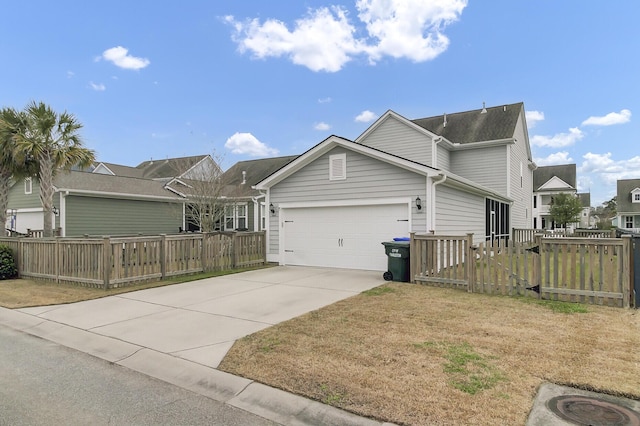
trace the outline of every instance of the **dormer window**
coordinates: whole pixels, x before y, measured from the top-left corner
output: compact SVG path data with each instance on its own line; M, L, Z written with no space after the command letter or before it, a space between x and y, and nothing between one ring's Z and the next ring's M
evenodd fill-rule
M640 203L640 188L635 188L635 189L631 191L631 199L632 203Z

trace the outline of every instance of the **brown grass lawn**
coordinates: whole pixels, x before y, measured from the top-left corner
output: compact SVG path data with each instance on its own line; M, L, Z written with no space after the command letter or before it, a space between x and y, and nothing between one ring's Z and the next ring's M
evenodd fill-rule
M537 299L514 298L471 294L462 291L399 283L392 283L259 332L237 342L220 365L220 369L345 409L361 415L400 424L489 425L524 425L539 385L546 381L640 399L640 314L636 310L554 302L539 303Z
M62 304L94 299L149 288L176 284L216 276L252 270L258 268L246 268L229 271L222 271L203 273L177 277L161 281L153 281L120 288L108 289L89 288L70 284L58 284L45 281L38 281L26 279L0 280L0 306L13 309L28 307Z

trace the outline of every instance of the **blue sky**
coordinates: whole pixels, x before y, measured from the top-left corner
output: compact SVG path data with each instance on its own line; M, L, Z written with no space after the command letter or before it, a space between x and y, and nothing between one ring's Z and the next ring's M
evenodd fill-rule
M639 120L640 108L640 4L637 0L601 1L426 0L244 1L119 1L26 1L3 4L0 34L0 106L23 107L31 100L43 101L60 111L73 112L82 123L85 143L102 161L131 165L150 159L212 153L222 157L225 169L240 160L279 155L300 154L332 134L354 139L388 109L410 119L475 109L524 101L534 159L538 165L577 163L579 190L591 192L594 207L614 195L617 178L640 178Z

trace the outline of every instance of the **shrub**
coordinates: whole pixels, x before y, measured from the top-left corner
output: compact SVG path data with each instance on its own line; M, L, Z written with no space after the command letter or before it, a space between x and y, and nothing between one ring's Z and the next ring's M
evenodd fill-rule
M8 246L4 245L0 245L0 280L3 280L13 278L17 276L17 270L15 261L12 250Z

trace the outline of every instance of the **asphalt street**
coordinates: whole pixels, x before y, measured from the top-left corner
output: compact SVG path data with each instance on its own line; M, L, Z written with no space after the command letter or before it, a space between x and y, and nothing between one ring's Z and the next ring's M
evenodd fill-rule
M0 325L0 425L194 425L273 425L277 424L242 410L103 360Z

